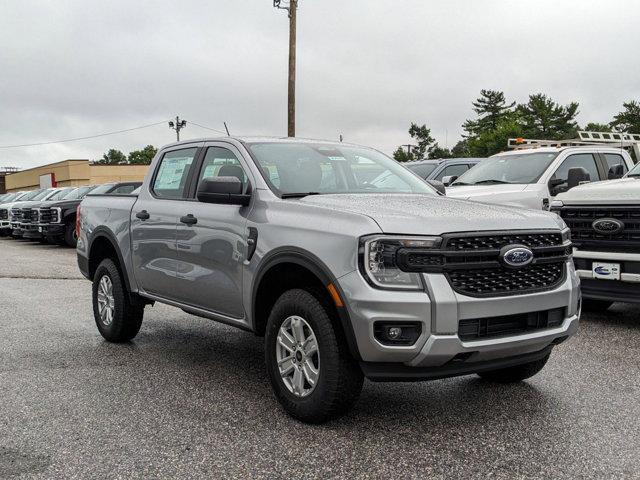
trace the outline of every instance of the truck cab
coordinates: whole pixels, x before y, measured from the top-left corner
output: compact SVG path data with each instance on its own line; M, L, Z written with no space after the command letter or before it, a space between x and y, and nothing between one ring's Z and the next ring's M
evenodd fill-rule
M518 207L537 209L548 209L551 201L558 195L568 191L582 183L595 182L620 178L633 168L633 160L627 151L611 143L589 144L575 140L560 142L529 141L521 146L495 155L481 162L473 168L451 182L447 190L447 195L451 197Z

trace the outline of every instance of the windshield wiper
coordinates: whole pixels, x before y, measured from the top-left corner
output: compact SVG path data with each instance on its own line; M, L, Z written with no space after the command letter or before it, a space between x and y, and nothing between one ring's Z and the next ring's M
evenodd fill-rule
M302 198L311 195L320 195L320 192L299 192L297 193L283 193L281 196L282 199L291 198Z
M504 181L496 179L486 179L488 180L483 180L475 182L474 185L483 184L512 184L513 182Z

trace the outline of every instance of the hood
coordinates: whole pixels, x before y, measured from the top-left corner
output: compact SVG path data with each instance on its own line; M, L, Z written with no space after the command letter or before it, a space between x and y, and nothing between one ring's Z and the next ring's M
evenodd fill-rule
M570 204L577 203L594 204L592 203L607 204L634 203L640 202L640 178L635 177L589 183L575 187L567 192L559 194L554 198Z
M492 195L502 195L523 192L527 186L526 184L496 184L492 185L482 185L454 186L446 188L447 196L455 198L474 199L477 197L488 197Z
M24 208L31 207L33 206L41 203L41 201L19 201L11 204L11 208Z
M66 208L77 207L77 205L81 203L82 199L74 199L72 200L67 200L47 201L41 203L41 207L55 207Z
M449 232L536 229L557 229L563 227L563 223L557 215L547 212L484 204L438 196L415 194L329 194L303 197L300 201L302 204L368 216L376 222L384 233L423 235L438 235Z

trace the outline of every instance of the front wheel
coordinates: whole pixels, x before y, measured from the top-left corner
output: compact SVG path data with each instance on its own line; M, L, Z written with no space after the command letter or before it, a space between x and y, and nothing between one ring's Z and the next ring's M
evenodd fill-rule
M76 248L78 239L77 236L75 225L74 223L70 223L66 225L65 230L64 241L67 245L72 248Z
M363 375L358 365L350 355L344 339L331 320L331 311L319 300L320 296L305 290L295 289L286 292L276 301L268 320L266 335L266 364L271 384L277 398L287 412L295 418L308 423L321 423L346 413L359 397L363 383Z
M93 309L95 321L100 334L109 342L125 342L135 337L140 329L144 312L144 306L134 305L131 302L120 272L115 263L110 259L105 259L99 264L93 279Z
M539 360L511 367L483 372L478 373L479 376L485 380L500 383L516 383L531 377L540 372L546 364L550 355L547 355Z

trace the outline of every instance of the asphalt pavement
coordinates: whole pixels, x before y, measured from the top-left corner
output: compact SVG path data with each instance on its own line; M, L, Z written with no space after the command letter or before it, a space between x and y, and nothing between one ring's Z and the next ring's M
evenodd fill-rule
M147 307L141 333L129 344L115 345L104 342L95 328L91 310L90 285L78 272L73 249L0 238L0 478L56 479L63 478L481 478L640 478L640 306L616 304L605 314L584 314L578 335L556 348L545 370L522 384L503 386L486 383L473 376L420 383L365 383L360 400L345 418L320 426L305 425L287 417L273 397L265 373L261 338L163 305Z

